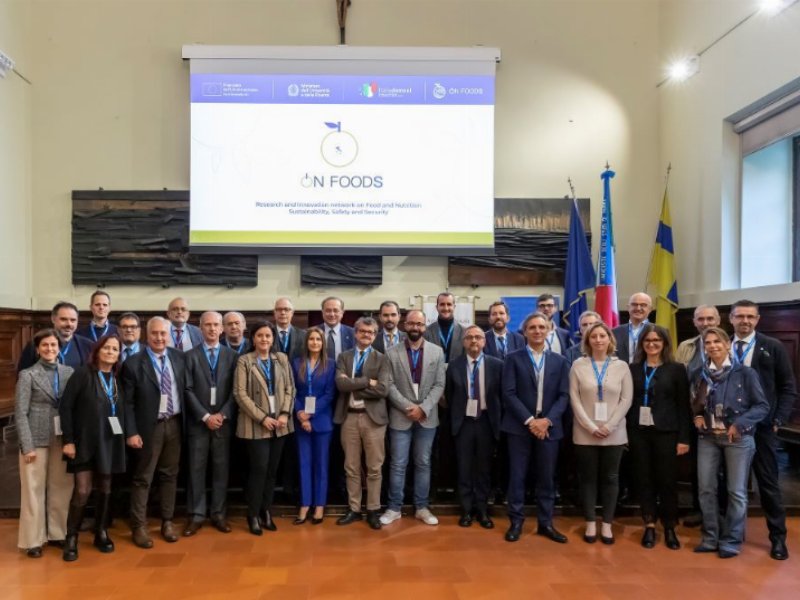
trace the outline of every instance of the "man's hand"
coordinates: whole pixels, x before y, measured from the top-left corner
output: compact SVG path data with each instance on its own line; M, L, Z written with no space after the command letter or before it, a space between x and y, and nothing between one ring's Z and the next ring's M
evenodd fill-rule
M143 446L143 442L141 436L137 435L127 437L127 445L132 448L137 449L141 449Z

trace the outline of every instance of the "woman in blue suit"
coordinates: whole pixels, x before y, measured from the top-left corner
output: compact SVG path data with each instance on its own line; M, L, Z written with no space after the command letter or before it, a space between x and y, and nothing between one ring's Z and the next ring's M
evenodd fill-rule
M315 507L311 522L318 525L322 522L327 499L329 452L333 429L333 412L336 399L335 372L335 363L327 357L324 334L319 328L311 328L307 332L303 354L292 363L296 385L295 417L300 475L301 507L294 524L299 525L306 522L311 505Z

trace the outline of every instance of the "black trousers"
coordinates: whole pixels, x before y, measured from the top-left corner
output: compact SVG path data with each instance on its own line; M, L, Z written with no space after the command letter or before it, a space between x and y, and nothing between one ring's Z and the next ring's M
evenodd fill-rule
M635 479L640 500L642 517L645 524L654 523L659 515L665 528L674 528L677 523L678 510L677 495L677 447L678 439L677 432L661 432L652 427L643 427L633 426L628 428L628 434L631 459L633 460Z
M466 417L454 439L457 459L458 480L457 484L461 508L464 513L470 513L474 511L486 512L488 508L488 498L491 486L491 470L492 456L495 442L488 416L484 413L480 419Z
M609 446L579 445L575 444L575 450L580 480L580 488L585 520L590 521L596 520L596 504L599 490L602 509L602 520L606 523L612 523L614 517L619 489L619 476L620 462L626 446Z
M282 450L288 436L284 436L253 440L247 440L246 445L249 458L249 468L247 486L245 494L248 508L248 517L253 518L258 516L261 511L270 509L272 505Z
M768 527L770 540L785 540L787 534L786 523L786 512L782 502L781 492L779 486L779 477L777 451L777 436L770 426L758 425L754 437L756 450L752 465L753 472L757 480L761 504Z

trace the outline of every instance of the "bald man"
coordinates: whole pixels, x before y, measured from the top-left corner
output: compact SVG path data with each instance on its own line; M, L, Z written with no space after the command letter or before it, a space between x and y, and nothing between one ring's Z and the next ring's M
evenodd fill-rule
M198 327L187 322L190 316L188 301L181 297L176 297L169 303L167 311L167 317L170 323L167 341L167 346L172 347L185 352L196 346L202 345L203 341L202 333Z
M628 302L629 322L612 329L616 340L617 357L632 364L638 339L644 325L648 323L648 316L652 309L652 300L650 296L643 292L639 292L632 295Z
M685 365L690 375L690 381L692 374L697 372L702 367L704 360L704 354L701 340L701 336L704 331L710 327L719 327L721 322L720 315L717 308L712 305L700 305L695 308L693 322L699 335L681 342L675 354L675 360Z

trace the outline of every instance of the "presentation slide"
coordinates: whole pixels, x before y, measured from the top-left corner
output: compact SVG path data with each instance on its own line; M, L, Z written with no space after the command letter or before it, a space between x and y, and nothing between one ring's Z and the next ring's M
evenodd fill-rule
M493 160L494 150L494 76L479 75L338 75L223 73L191 73L191 193L190 242L193 247L291 249L302 251L380 249L390 254L425 249L444 254L492 249L494 224Z

